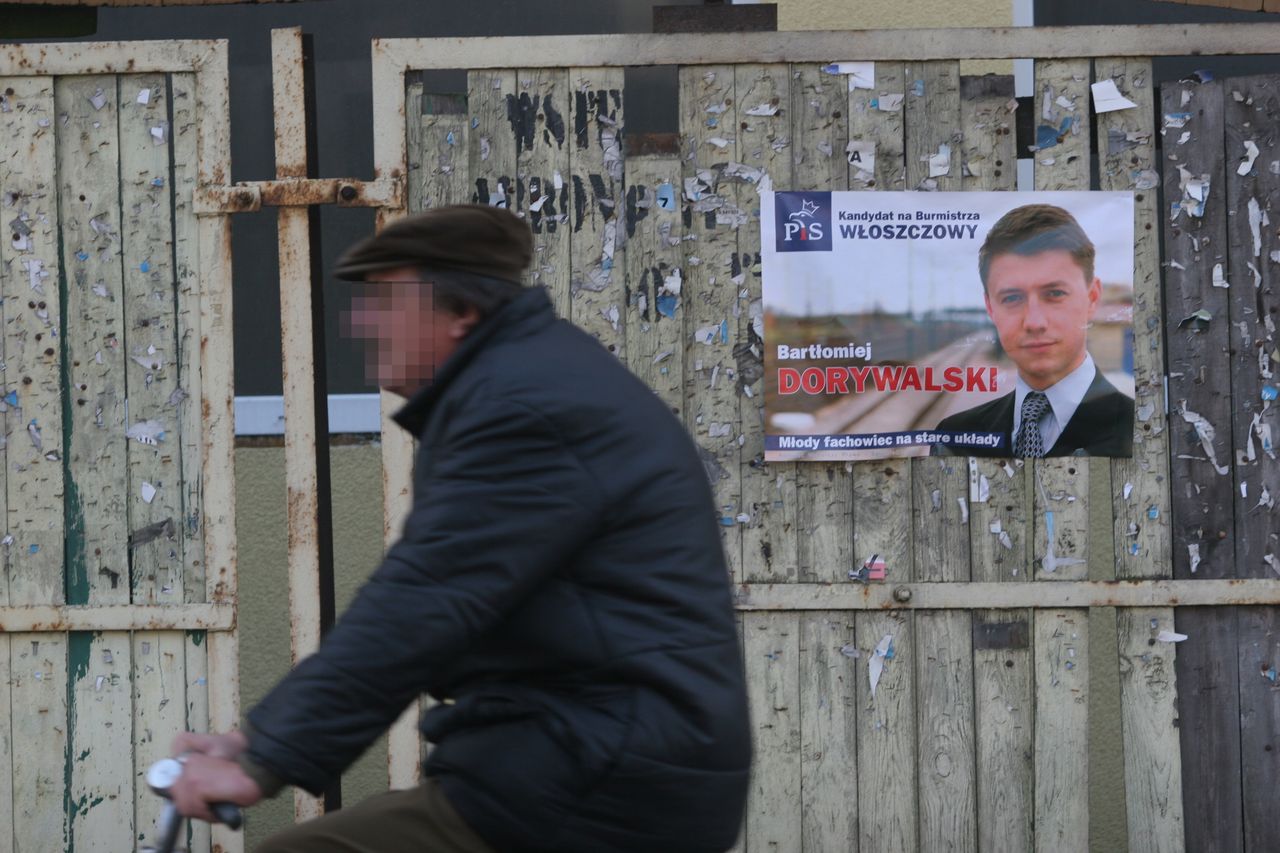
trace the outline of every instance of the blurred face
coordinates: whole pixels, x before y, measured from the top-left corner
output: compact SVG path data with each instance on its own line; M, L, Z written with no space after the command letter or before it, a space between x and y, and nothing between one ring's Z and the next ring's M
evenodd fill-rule
M350 310L342 315L343 334L360 340L364 343L366 376L371 383L406 397L411 396L431 381L439 368L479 320L478 312L470 308L460 316L436 305L433 285L417 267L402 267L370 274L363 283L354 284Z
M1086 353L1086 332L1097 308L1101 292L1100 279L1087 281L1082 270L1068 251L1056 249L1028 256L1012 254L998 255L990 264L986 288L986 308L997 329L1001 344L1017 366L1021 377L1033 389L1042 390L1056 383L1082 364Z

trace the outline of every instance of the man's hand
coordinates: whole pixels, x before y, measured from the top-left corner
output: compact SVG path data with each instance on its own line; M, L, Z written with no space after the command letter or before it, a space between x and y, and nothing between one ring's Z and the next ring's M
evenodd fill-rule
M209 803L226 802L245 807L252 806L261 800L263 795L257 783L245 773L241 767L232 760L199 754L188 754L183 760L183 771L170 790L171 799L179 813L187 817L212 822L216 820L209 807Z
M206 734L191 732L180 733L173 742L172 751L174 755L181 755L185 753L196 753L233 762L248 746L248 739L242 732L234 731L226 734Z
M245 773L235 760L248 746L248 737L237 731L224 734L180 733L173 742L172 749L175 755L182 756L183 772L173 786L170 793L173 802L180 813L187 817L208 821L215 820L208 803L227 802L246 807L255 804L262 799L263 793L257 783Z

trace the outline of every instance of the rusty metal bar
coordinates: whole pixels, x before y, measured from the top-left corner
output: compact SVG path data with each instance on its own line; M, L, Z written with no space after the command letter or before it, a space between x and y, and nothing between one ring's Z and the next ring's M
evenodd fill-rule
M735 608L742 611L871 610L1006 609L1055 609L1089 607L1150 607L1280 605L1280 579L1233 579L1229 580L1163 580L1065 581L1049 584L980 583L823 584L817 583L773 584L743 584L735 589Z
M404 192L403 181L362 181L350 178L322 179L300 177L267 181L241 182L228 186L199 186L194 191L194 209L197 215L207 216L259 211L263 207L302 207L331 204L341 207L376 207L401 205Z
M864 61L908 61L984 59L1127 57L1273 54L1280 43L1280 23L1238 23L1234 24L1175 24L1116 26L1029 27L732 33L589 35L521 37L377 39L373 40L375 67L382 61L405 69L530 68L573 66L624 66L804 62L822 63L854 58Z
M327 431L327 409L316 402L324 396L323 347L316 339L316 312L322 301L316 291L315 255L312 244L314 208L289 204L278 210L278 238L288 523L288 566L292 660L295 665L318 649L321 637L333 618L332 560ZM307 144L308 128L303 33L297 28L272 29L272 69L277 187L299 188L307 178L313 158ZM301 822L325 812L328 798L316 798L297 788L294 792L295 821Z
M194 71L198 73L211 68L216 71L220 63L225 63L227 41L223 40L183 40L153 41L40 43L0 45L0 75L5 77L133 73Z
M0 634L81 631L140 631L199 630L213 632L230 632L236 627L236 607L229 603L194 603L181 605L119 605L81 606L51 605L11 606L0 607Z

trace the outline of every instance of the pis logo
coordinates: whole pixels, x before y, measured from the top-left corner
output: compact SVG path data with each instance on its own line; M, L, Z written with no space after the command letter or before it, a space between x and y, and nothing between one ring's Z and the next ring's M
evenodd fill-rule
M777 192L775 198L776 252L811 251L832 251L831 201L829 192Z

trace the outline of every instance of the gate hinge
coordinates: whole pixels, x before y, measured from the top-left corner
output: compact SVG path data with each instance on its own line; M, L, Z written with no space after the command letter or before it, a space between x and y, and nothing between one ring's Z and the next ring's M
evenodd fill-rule
M314 205L334 204L340 207L403 207L403 179L364 181L353 179L320 179L291 178L276 180L240 182L230 186L207 185L196 187L194 194L194 211L198 217L259 211L263 207L304 207Z

